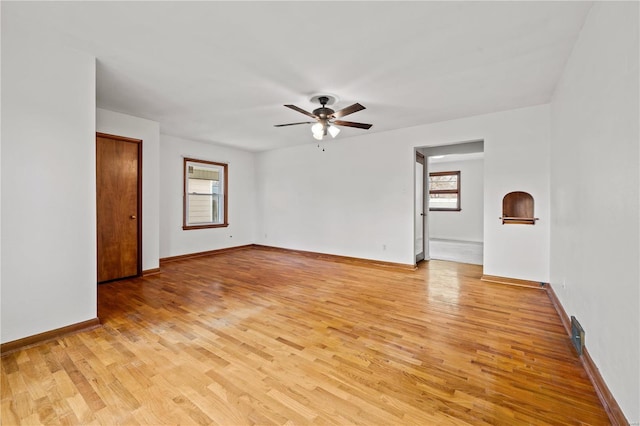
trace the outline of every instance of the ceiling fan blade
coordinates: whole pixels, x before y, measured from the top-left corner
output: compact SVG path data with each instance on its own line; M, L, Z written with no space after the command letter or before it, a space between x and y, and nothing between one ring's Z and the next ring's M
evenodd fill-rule
M298 107L294 105L284 105L284 106L294 110L310 117L317 119L318 117L313 114Z
M338 120L334 120L336 121L333 121L333 124L341 126L352 127L363 129L370 129L372 126L372 124L368 124L355 122Z
M365 107L358 103L356 103L352 105L344 108L343 109L333 113L332 116L335 118L339 118L356 112L365 109Z
M305 124L313 124L316 122L299 122L295 123L291 123L285 124L274 125L274 127L280 127L296 125Z

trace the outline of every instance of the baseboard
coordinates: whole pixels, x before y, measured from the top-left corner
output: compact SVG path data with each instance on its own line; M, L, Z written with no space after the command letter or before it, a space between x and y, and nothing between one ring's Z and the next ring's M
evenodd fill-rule
M612 425L617 426L624 426L629 425L629 423L617 402L610 391L593 360L590 356L587 347L584 347L582 356L580 356L581 363L594 387L599 399L603 406L607 414ZM551 285L545 286L547 293L559 316L568 336L571 336L571 330L570 319L561 303Z
M428 245L430 257L435 260L453 261L454 262L478 265L482 265L484 258L484 246L483 242L448 239L430 238L428 241Z
M589 378L593 384L597 394L607 413L612 424L616 426L628 426L629 423L617 402L611 393L597 367L590 356L586 346L583 350L583 354L580 358Z
M255 246L252 244L246 244L248 245L237 246L219 249L200 252L168 257L162 258L159 260L161 267L164 262L165 263L182 260L218 254L233 251L249 248Z
M351 264L388 269L394 269L406 271L412 271L417 269L416 265L412 264L406 264L382 261L369 259L352 257L330 254L306 251L255 244L254 247L266 250L277 251L305 256L328 261Z
M151 269L145 270L142 271L142 276L144 277L159 274L160 272L160 268L155 268Z
M100 326L100 322L98 318L89 320L63 327L20 339L4 343L0 345L0 352L2 356L6 355L13 352L40 344L63 337L70 334L91 330Z
M489 275L484 275L481 277L481 281L512 285L518 286L535 288L542 289L545 287L546 283L511 278Z
M570 318L567 314L564 308L560 302L554 290L550 284L546 287L547 291L547 294L560 318L564 328L567 334L571 337L571 327Z
M430 238L429 237L428 242L438 242L447 243L460 244L477 245L482 246L485 244L482 242L466 240L445 239L443 238Z
M246 244L248 245L236 246L227 248L187 254L162 258L160 260L160 265L170 262L200 257L212 255L239 250L250 248L257 248L267 250L286 252L331 261L345 263L365 265L365 266L389 269L416 270L415 264L406 264L389 262L360 258L329 254L269 246L257 244ZM158 267L158 272L161 270Z

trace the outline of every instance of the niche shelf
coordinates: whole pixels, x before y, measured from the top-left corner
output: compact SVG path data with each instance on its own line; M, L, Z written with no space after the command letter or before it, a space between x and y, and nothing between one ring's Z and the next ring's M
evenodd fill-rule
M535 221L540 220L534 217L534 199L528 192L516 191L507 194L503 197L502 216L500 219L503 224L522 224L535 225Z

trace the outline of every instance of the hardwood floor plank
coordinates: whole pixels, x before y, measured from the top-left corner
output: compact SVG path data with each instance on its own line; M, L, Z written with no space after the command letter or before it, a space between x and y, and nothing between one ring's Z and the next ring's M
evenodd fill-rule
M544 290L483 282L481 266L437 261L423 262L416 271L331 261L303 254L253 247L164 263L162 273L100 285L98 311L103 327L63 337L1 357L2 424L155 424L246 425L258 424L473 425L609 425L609 420L566 335L562 323Z
M95 417L92 410L81 395L79 393L71 397L66 398L66 401L78 421L76 424L87 424L95 420Z

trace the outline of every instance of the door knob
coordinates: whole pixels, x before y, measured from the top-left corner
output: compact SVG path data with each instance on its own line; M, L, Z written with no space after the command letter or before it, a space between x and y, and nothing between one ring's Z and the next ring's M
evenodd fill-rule
M136 216L135 215L131 215L130 218L131 219L136 219Z

